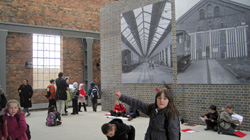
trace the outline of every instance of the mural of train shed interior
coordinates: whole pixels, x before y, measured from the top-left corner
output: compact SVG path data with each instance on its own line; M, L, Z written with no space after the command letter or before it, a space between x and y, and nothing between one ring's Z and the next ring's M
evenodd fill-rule
M193 7L185 12L183 15L178 18L176 23L177 37L178 83L195 84L233 84L250 83L250 46L249 42L250 32L249 28L250 22L250 2L244 4L234 0L220 0L216 1L212 0L200 0L199 2L195 3ZM187 53L183 50L189 51ZM177 9L178 11L178 4ZM189 65L182 65L187 64Z
M125 83L172 83L173 76L172 75L172 54L171 56L172 48L172 43L171 20L171 2L169 1L162 2L156 3L135 9L121 14L121 39L122 61L122 82Z

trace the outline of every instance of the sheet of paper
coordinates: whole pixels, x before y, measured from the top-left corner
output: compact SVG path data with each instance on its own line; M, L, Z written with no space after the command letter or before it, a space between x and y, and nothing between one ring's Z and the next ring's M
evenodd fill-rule
M242 122L243 122L243 116L242 116L238 114L233 114L232 117L233 120L238 120Z
M204 122L206 122L204 121L208 119L206 118L204 118L200 117L200 119Z

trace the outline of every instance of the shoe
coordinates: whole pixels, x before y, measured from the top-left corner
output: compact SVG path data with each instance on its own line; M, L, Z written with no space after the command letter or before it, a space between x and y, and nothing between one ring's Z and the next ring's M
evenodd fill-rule
M78 112L82 112L80 109Z
M67 116L69 114L62 114L62 116Z
M87 112L87 110L84 111Z
M27 117L31 115L31 113L29 113L25 116Z
M75 115L75 113L71 113L71 115Z

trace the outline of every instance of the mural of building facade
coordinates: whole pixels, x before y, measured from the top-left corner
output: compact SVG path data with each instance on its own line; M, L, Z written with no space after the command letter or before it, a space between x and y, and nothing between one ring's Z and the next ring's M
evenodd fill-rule
M125 83L172 83L173 76L172 75L172 48L171 15L171 1L164 1L144 6L121 14L121 39L122 61L122 82Z
M243 84L250 83L250 61L250 46L249 42L250 36L250 30L248 29L250 24L250 1L247 3L240 3L236 1L226 0L201 0L197 3L194 6L177 19L176 25L177 39L177 54L182 53L178 51L182 49L187 50L186 55L185 63L189 63L188 68L178 67L178 83L199 84ZM182 35L178 36L178 32L186 32L186 38ZM184 41L187 45L180 44ZM178 4L176 8L178 12Z

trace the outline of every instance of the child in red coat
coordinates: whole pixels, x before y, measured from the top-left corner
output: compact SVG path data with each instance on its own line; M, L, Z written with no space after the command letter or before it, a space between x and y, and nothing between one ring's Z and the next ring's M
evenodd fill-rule
M123 116L121 115L125 114L126 108L122 105L124 104L121 104L119 100L116 100L115 103L114 109L112 110L110 110L111 115L114 116Z
M22 140L28 140L26 133L27 126L25 118L24 113L20 111L20 105L18 101L14 100L9 100L7 104L7 108L4 111L4 113L2 117L3 118L3 122L0 123L0 128L2 128L6 127L6 121L7 123L7 131L4 132L0 131L0 138L6 140L4 139L17 140L15 139ZM16 120L17 116L19 119L19 121Z

